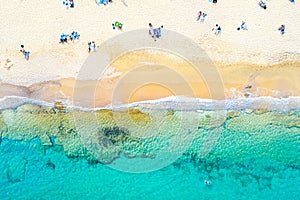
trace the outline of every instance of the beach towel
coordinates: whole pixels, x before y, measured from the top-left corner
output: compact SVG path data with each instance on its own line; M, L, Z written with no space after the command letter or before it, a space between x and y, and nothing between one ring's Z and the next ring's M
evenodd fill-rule
M109 1L107 0L100 0L100 4L108 4Z
M151 36L154 37L160 38L162 34L162 28L160 27L158 28L152 29L151 32Z

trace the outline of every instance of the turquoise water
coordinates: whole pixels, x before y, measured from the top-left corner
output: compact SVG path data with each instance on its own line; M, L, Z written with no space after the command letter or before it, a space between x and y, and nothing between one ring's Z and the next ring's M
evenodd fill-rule
M160 169L144 173L129 173L116 170L95 160L88 159L86 154L70 153L70 147L59 140L51 137L52 145L46 145L42 136L38 134L43 129L29 120L32 115L41 115L45 119L45 113L26 110L24 106L21 108L1 112L4 124L0 125L1 138L0 153L0 199L7 199L297 199L300 191L300 161L299 157L300 115L298 111L285 112L243 111L227 114L220 123L211 111L196 112L198 123L196 132L191 132L193 139L186 150L175 161ZM116 141L115 145L129 145L125 142L117 143L121 140L132 141L139 140L141 145L145 145L143 151L145 158L157 150L150 148L152 144L144 138L134 139L123 136L117 139L110 136L110 141ZM21 121L9 124L9 118L13 121L21 119L16 116L26 114L27 126ZM52 115L59 118L68 114L67 113ZM61 127L51 133L49 129L47 134L56 134ZM39 125L44 128L49 125L45 122ZM128 155L129 149L123 148L122 151ZM72 139L76 133L67 140L72 143ZM201 148L211 147L206 151ZM111 129L116 132L121 129ZM55 124L52 118L51 125ZM118 158L111 163L117 162ZM214 143L211 146L207 143ZM211 121L208 125L207 120ZM203 114L205 118L201 118Z

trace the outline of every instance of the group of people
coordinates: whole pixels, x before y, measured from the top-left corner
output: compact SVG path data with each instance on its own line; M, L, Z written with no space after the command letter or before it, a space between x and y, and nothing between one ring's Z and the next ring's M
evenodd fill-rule
M198 22L200 19L200 22L204 22L205 18L206 18L207 14L201 11L199 11L197 19Z
M67 9L70 8L74 8L75 4L74 5L74 0L64 0L63 3L63 4Z
M25 50L25 49L24 45L21 45L21 47L20 51L23 55L26 60L28 61L30 56L30 52Z
M161 24L161 26L157 28L153 28L153 24L149 23L149 35L156 41L157 38L161 38L163 26ZM63 33L60 37L60 43L67 43L69 39L70 40L72 41L76 40L80 38L80 36L77 32L73 31L70 35L66 34ZM30 55L30 52L25 50L23 45L21 45L21 47L20 52L24 55L24 59L29 60ZM207 14L201 11L199 11L197 19L197 21L204 22L204 21L207 16ZM88 52L95 52L96 50L96 45L94 41L90 42L88 42ZM220 25L216 24L214 28L213 27L212 32L213 30L215 35L220 35L222 30ZM63 4L68 7L74 8L74 0L63 0ZM240 25L237 29L238 31L241 30L248 30L247 26L245 21L242 21ZM117 21L116 22L112 24L113 29L119 28L118 29L122 30L123 24ZM97 5L98 4L103 4L105 5L112 2L112 0L96 0ZM260 0L259 5L262 9L267 9L266 2L262 0ZM282 35L285 34L285 29L286 29L285 25L281 25L278 29ZM217 0L209 0L210 2L217 3ZM293 3L296 2L293 0L289 0Z
M60 39L60 43L67 43L69 39L72 41L73 41L80 38L80 34L79 36L78 32L73 31L70 35L66 34L62 33L64 34L61 34Z
M93 50L94 53L96 50L96 45L94 41L90 42L88 42L88 51L90 54Z
M117 22L113 23L112 24L113 29L119 28L117 29L122 30L123 24L121 22L115 21Z
M217 0L209 0L209 2L211 2L215 4L217 3Z
M198 22L200 20L202 22L204 21L206 16L207 16L207 14L201 11L199 11L197 19ZM248 30L248 28L245 21L242 21L240 25L237 29L238 31L243 30ZM220 25L216 24L216 26L211 30L214 31L215 31L215 35L220 35L221 33L221 29ZM261 0L259 3L259 6L264 9L267 9L267 6L265 1ZM281 35L285 34L285 29L286 29L285 25L281 25L278 29L280 31ZM293 0L289 0L293 3L296 2Z
M104 4L102 5L107 5L108 3L112 3L112 0L95 0L97 5Z
M156 39L161 37L162 35L163 24L162 26L161 24L161 26L157 28L153 28L153 26L150 22L149 24L149 35L151 35L152 39L153 37L155 42L156 40Z

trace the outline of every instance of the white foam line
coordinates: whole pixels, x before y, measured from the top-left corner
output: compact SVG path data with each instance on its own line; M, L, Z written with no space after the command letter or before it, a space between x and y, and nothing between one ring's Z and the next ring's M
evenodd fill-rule
M117 104L119 105L110 104L102 107L90 108L78 106L73 105L72 103L64 100L58 100L65 104L68 110L96 111L98 110L107 109L118 110L135 107L153 109L164 109L187 110L199 110L203 109L212 110L223 110L236 109L267 108L271 110L300 110L300 96L293 96L286 98L277 98L265 96L259 97L218 100L195 98L188 97L182 96L171 96L169 97L153 100L149 100L131 103L129 104ZM26 97L12 96L7 96L0 99L0 110L16 108L22 105L27 104L33 104L41 106L49 107L53 107L53 102L48 102L40 100L31 99Z

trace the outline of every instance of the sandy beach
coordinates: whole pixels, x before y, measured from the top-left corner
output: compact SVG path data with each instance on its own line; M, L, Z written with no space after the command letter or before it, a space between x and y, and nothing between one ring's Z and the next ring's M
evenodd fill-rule
M220 1L215 5L207 1L188 1L184 2L175 0L157 1L136 1L130 0L120 1L116 0L111 4L97 6L94 1L75 0L75 8L67 9L62 5L62 1L45 1L37 0L27 1L14 0L2 2L0 10L0 43L0 97L9 96L23 96L52 102L56 100L72 100L74 87L78 73L82 65L89 55L87 48L87 42L94 41L98 45L107 40L124 32L142 28L148 28L149 21L156 26L164 25L165 29L176 31L193 40L206 52L215 65L222 79L224 88L224 98L270 96L279 98L300 95L300 41L298 35L300 28L297 24L297 20L300 16L300 7L298 3L293 4L288 1L267 1L268 9L264 10L258 6L258 1L254 0L238 3L232 0ZM95 106L108 105L112 100L112 95L119 80L139 62L151 62L151 55L141 51L138 56L128 54L126 58L121 58L110 65L110 71L113 76L99 82L95 98ZM172 95L185 95L184 86L170 80L167 85L177 88L175 92L154 84L140 87L129 95L120 98L125 102L132 102L166 97ZM211 98L205 80L199 76L194 76L195 72L184 64L160 55L155 57L187 79L196 97L205 98ZM80 40L66 44L59 44L59 38L62 33L70 33L77 30L80 35ZM19 50L21 43L31 53L29 61L25 60ZM200 10L209 14L203 23L196 21L197 15ZM221 36L216 36L211 29L218 23L222 28ZM112 29L112 25L117 20L124 24L122 31ZM237 28L243 19L248 27L248 31L241 30L237 32ZM87 80L81 91L95 85L95 81ZM286 24L286 33L282 36L277 29L282 24ZM129 85L122 85L124 91L132 87ZM161 75L167 77L167 73Z

